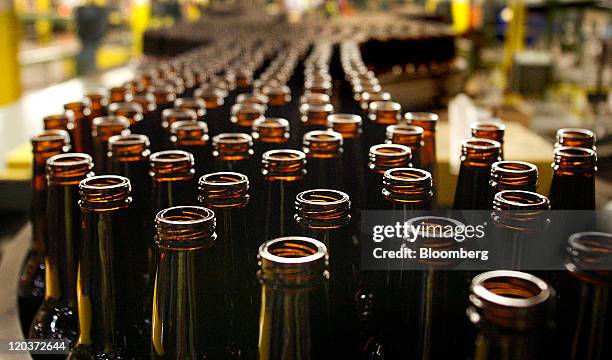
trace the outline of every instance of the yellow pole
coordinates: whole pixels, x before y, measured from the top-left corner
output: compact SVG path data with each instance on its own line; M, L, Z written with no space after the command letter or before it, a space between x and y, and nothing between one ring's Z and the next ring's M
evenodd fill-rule
M51 39L52 31L52 25L51 21L47 18L42 18L35 21L35 28L39 37L39 41L44 44L44 43L48 43ZM50 0L36 0L36 10L39 16L47 17L51 15L51 5Z
M451 11L453 22L453 30L458 34L462 34L469 30L470 22L470 5L469 0L451 0Z
M132 54L135 58L143 53L143 36L148 26L151 12L150 0L133 0L131 22L133 42L132 47Z
M525 28L525 21L526 13L524 0L512 0L509 4L510 15L511 17L506 30L504 46L504 55L503 60L502 69L506 74L511 69L513 60L513 55L524 48Z
M18 56L18 51L20 34L18 21L12 0L0 0L0 105L7 104L17 100L21 94L20 71Z

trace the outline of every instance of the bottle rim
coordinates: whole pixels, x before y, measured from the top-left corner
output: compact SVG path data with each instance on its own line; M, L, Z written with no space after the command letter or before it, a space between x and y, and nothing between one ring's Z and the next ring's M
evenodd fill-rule
M46 168L47 180L49 184L64 185L78 185L81 180L94 175L92 171L94 166L92 157L90 155L83 153L64 153L50 156L46 162Z
M548 210L550 207L549 199L545 196L534 192L522 190L504 190L495 194L494 198L494 202L496 210L514 210L533 209Z
M313 130L304 134L303 139L303 151L308 157L321 158L337 157L343 152L343 138L341 134L331 130Z
M59 114L55 114L47 115L43 117L43 121L45 130L59 130L70 129L73 127L74 117L73 113L70 111Z
M568 139L572 141L581 140L587 140L587 143L591 144L591 146L594 146L596 141L596 136L594 132L590 130L582 128L563 128L557 130L556 136L557 140L557 146L565 146L561 144L564 139Z
M566 267L573 275L580 279L597 285L610 286L612 283L612 274L609 270L612 263L612 234L603 232L593 231L581 232L570 235L566 250L567 254Z
M160 210L155 217L155 221L156 243L160 248L168 250L196 250L206 248L210 248L214 243L217 237L215 232L216 224L216 219L214 211L208 208L199 206L176 206Z
M550 299L552 294L550 286L543 280L531 274L519 271L503 270L495 270L482 273L473 278L470 288L472 294L485 301L490 303L507 307L520 308L530 308L543 303ZM497 281L504 281L511 284L514 279L524 281L526 285L530 285L532 293L527 296L520 298L516 297L519 293L512 293L510 288L505 289L502 287L494 287ZM502 295L499 293L508 291L508 295Z
M407 112L404 114L404 118L409 124L413 121L426 122L436 122L439 120L439 116L437 114L429 112Z
M559 146L554 151L556 156L568 158L586 158L595 157L596 153L594 150L587 148L568 146Z
M506 160L502 161L498 161L492 164L492 169L498 169L502 171L507 173L520 174L525 174L533 172L538 173L538 169L537 166L531 163L523 161L513 161Z
M259 257L268 261L272 264L288 265L295 264L305 264L318 261L328 257L326 246L321 242L311 238L299 236L288 236L267 241L262 244L259 249ZM281 252L276 251L281 246L285 246L294 243L299 243L285 250L289 252L288 256L282 256L276 255Z

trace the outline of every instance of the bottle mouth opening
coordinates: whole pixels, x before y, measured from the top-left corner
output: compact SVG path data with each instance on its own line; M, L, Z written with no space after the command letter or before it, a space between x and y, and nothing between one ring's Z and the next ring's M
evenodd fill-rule
M98 129L105 128L115 128L119 127L128 128L130 124L128 119L124 116L112 115L97 117L93 119L92 123L93 127Z
M362 121L361 117L359 115L351 114L335 113L337 114L332 114L328 115L328 122L332 124L356 124L361 125Z
M345 204L349 202L349 196L345 193L337 190L325 189L315 189L313 190L309 190L299 193L296 197L296 201L302 203L315 206L325 206L332 205Z
M571 140L587 140L594 141L595 135L593 131L587 129L575 128L564 128L557 131L557 138L559 143L562 143L562 140L566 139Z
M333 112L334 108L332 104L330 103L319 103L321 104L313 103L303 103L300 107L300 111L303 115L307 115L311 113L329 113Z
M70 137L68 132L64 130L56 129L58 130L46 130L31 137L31 141L34 143L61 143L61 147L70 142Z
M519 161L499 161L492 164L492 172L501 171L505 173L515 174L517 175L522 174L533 173L533 172L537 173L538 171L537 167L531 163Z
M193 159L193 155L185 151L177 150L166 150L164 151L157 152L151 155L150 161L153 163L169 163L190 162L192 165L194 161Z
M79 186L82 191L95 190L118 190L123 189L129 191L131 187L129 179L121 176L113 175L98 175L100 176L95 176L82 180Z
M153 94L149 93L140 93L138 94L130 95L129 98L132 102L139 104L142 108L144 113L153 111L157 108L156 104L156 100Z
M239 173L233 172L217 172L215 173L210 173L202 176L199 181L200 185L204 185L216 187L224 187L229 186L244 185L248 186L249 181L247 176Z
M231 112L235 115L238 114L255 114L258 116L264 115L265 109L263 105L258 103L237 103L232 106Z
M486 272L476 276L472 281L471 288L471 292L482 300L490 303L507 307L520 308L529 308L547 301L551 295L551 290L546 282L535 276L527 273L515 271L499 270Z
M76 102L72 102L64 104L64 108L65 110L69 110L75 112L83 112L87 110L90 104L89 99L84 99L86 100Z
M596 152L591 149L578 147L571 147L563 146L555 149L555 155L561 157L573 159L571 158L590 158L595 157Z
M265 95L261 93L242 93L237 96L236 101L237 104L253 104L266 105L269 101L268 97Z
M268 241L261 245L259 252L260 259L264 259L274 264L278 264L282 265L289 264L306 264L323 260L327 257L327 247L321 242L311 238L294 236L296 237L284 237Z
M196 206L178 206L165 209L158 212L155 218L156 240L159 246L166 249L173 249L194 250L203 248L207 248L213 245L216 238L215 228L216 224L216 218L213 210L204 207Z
M177 135L178 139L185 138L199 138L208 133L208 128L206 123L202 121L182 120L174 122L171 126L171 133Z
M250 157L253 153L252 147L253 143L253 139L250 135L242 133L222 133L213 137L212 141L214 150L212 155L223 160L241 160Z
M147 136L139 134L131 134L129 135L116 135L109 138L108 148L113 156L120 157L129 157L133 156L140 157L147 157L149 154L149 150L150 142Z
M389 92L381 91L372 93L365 91L361 94L361 99L363 102L367 102L368 104L375 101L384 102L391 101L391 96Z
M114 115L119 115L115 113L137 114L141 114L143 111L143 106L136 102L113 102L108 107L109 112Z
M388 136L399 135L422 135L424 131L425 130L421 127L413 125L400 124L398 125L391 125L387 127L387 132Z
M206 106L206 104L204 100L200 98L187 98L181 97L183 98L177 98L174 102L174 108L177 109L188 109L192 110L197 111L205 110Z
M342 152L343 138L341 134L333 131L325 130L315 130L306 133L303 138L304 152L307 156L316 157L322 157L324 158L337 156Z
M472 131L485 132L501 132L505 131L506 127L506 125L501 123L493 122L479 122L477 123L473 123L471 126Z
M266 118L255 120L253 127L254 130L259 130L262 128L273 128L288 129L289 127L289 123L286 119L282 118L274 118L266 117Z
M302 97L300 101L301 104L320 105L330 104L331 100L329 95L327 94L318 93L314 93L307 91L306 92Z
M403 145L397 144L380 144L370 147L370 156L385 157L385 158L392 157L396 158L399 157L408 157L411 155L411 151L409 147Z
M534 192L519 190L504 190L494 195L494 202L499 206L503 206L505 211L506 210L536 209L546 210L550 208L549 201L547 197Z
M292 162L305 160L306 156L303 152L297 150L287 149L281 149L277 150L271 150L264 153L262 158L265 160L280 162Z
M401 106L399 103L391 101L372 101L369 106L370 110L371 111L375 112L379 111L390 112L400 112L401 110Z
M415 168L396 168L392 169L388 169L385 173L383 178L399 182L422 182L431 181L432 177L430 173L424 170Z
M74 120L72 113L68 112L69 113L48 115L43 118L44 125L46 130L62 129L66 129L70 123Z
M462 147L465 150L493 150L498 149L502 146L500 143L494 140L478 138L473 138L471 139L463 140Z
M184 109L172 108L163 110L162 114L162 118L164 122L171 123L178 121L197 121L197 114L194 110L190 109Z
M404 116L405 120L407 120L409 124L411 121L426 122L436 122L440 119L438 115L434 113L422 112L407 112Z
M90 169L93 168L93 161L91 156L87 154L83 153L67 153L65 154L59 154L52 157L47 160L47 165L50 167L58 166L65 167L79 167L83 165L91 165Z

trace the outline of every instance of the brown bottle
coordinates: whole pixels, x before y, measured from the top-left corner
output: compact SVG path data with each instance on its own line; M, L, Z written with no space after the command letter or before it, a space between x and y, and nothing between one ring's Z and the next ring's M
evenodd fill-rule
M471 133L472 138L479 138L492 140L496 141L500 143L500 157L503 161L503 155L504 135L506 126L500 122L477 122L470 125Z
M149 158L151 153L149 149L149 139L144 135L133 134L129 135L117 135L110 138L108 156L111 164L110 171L113 175L118 175L128 178L132 186L132 193L133 202L128 215L130 224L132 224L131 231L138 240L132 242L136 248L137 258L136 265L141 267L142 283L150 284L149 276L153 271L146 266L152 263L153 245L150 239L153 233L150 217L151 207L151 181L149 175Z
M70 134L73 130L74 122L71 112L67 112L63 114L57 114L45 116L43 119L44 126L44 130L62 130L66 131Z
M110 92L109 99L109 103L118 103L125 102L126 100L132 92L132 90L126 86L118 86L114 87L111 87L109 91Z
M612 347L610 343L610 312L611 300L609 293L612 284L610 254L612 247L612 234L599 232L584 232L571 235L568 242L566 268L570 276L559 289L560 293L559 325L560 329L565 331L570 335L560 341L569 345L569 359L581 359L590 360L609 359L612 355ZM563 356L567 355L567 347L563 346Z
M343 150L343 139L341 134L330 130L315 130L305 133L303 140L303 151L306 155L308 160L307 165L307 170L310 175L306 185L310 188L344 189L342 169L341 164L341 158Z
M383 91L378 92L370 93L366 91L361 94L360 99L360 105L363 110L367 112L370 107L370 104L375 101L391 101L391 96L389 92Z
M555 147L567 146L572 147L578 147L587 148L595 150L596 139L595 134L591 131L586 129L574 128L565 128L557 130L556 139Z
M45 299L33 320L29 330L28 338L37 339L67 339L70 343L70 347L74 346L77 334L77 293L76 289L78 265L78 257L81 252L80 232L81 226L81 217L78 205L78 185L82 180L93 177L93 161L89 155L80 153L66 153L51 157L47 162L48 195L47 202L47 246L45 258Z
M164 140L162 142L166 148L170 148L171 144L170 142L171 128L172 124L178 121L197 121L197 114L194 110L188 109L182 109L170 108L172 109L167 109L162 112L162 127Z
M161 135L154 131L159 121L158 117L161 115L157 110L157 108L153 94L147 93L141 93L130 96L130 101L139 104L142 108L142 113L143 117L142 121L138 122L133 126L131 128L132 133L136 133L146 135L149 139L151 143L151 151L154 152L161 148L161 137L159 140L153 137Z
M261 158L262 154L267 151L285 147L290 137L290 127L289 123L286 119L278 118L260 117L253 122L251 135L254 142L254 146L255 158Z
M193 97L204 99L207 112L207 122L209 129L211 135L217 135L231 130L231 124L228 120L230 116L230 106L234 104L226 104L225 99L227 92L218 88L208 86L195 89Z
M18 294L20 317L23 332L27 334L31 321L43 300L45 288L45 255L48 232L47 227L47 190L46 167L47 159L55 155L64 153L70 149L68 132L61 130L47 130L31 138L33 156L32 177L31 185L32 189L31 209L32 235L31 247L20 271Z
M257 326L257 282L253 276L257 268L255 252L253 246L253 240L248 229L249 180L245 175L233 172L217 172L204 175L199 180L199 200L202 205L213 210L217 220L217 245L214 251L215 257L221 260L220 280L226 300L223 309L227 331L225 340L226 358L254 357L256 353L256 345L257 341L254 330Z
M250 135L242 133L224 133L213 137L212 141L213 149L213 156L215 160L215 171L227 171L238 172L246 175L250 177L256 173L252 170L256 165L249 160L254 156L253 145L253 140Z
M118 103L111 103L108 107L108 111L110 115L126 117L129 121L130 129L139 128L139 124L143 119L143 107L139 103L133 102L120 102Z
M500 144L493 140L472 138L462 142L461 163L455 195L453 209L458 210L485 210L491 208L489 192L489 186L491 167L493 163L500 160L499 156Z
M304 237L285 237L267 241L260 247L258 256L260 267L258 274L261 284L261 305L259 327L259 360L283 359L330 359L335 355L334 347L329 347L327 305L324 292L326 282L329 276L327 268L328 256L326 247L320 241Z
M383 176L382 185L382 194L384 198L392 204L392 210L405 214L401 217L409 215L405 213L414 210L430 210L432 206L433 190L433 183L431 174L424 170L413 168L393 168L386 171Z
M384 173L389 169L401 167L408 167L411 159L411 151L409 147L397 144L379 144L371 147L369 153L369 160L367 164L366 183L366 187L369 191L366 194L366 209L371 210L378 210L386 208L384 200L380 192L375 190L381 188Z
M435 167L437 162L436 151L436 125L439 118L437 114L432 113L414 112L407 112L404 117L408 124L423 128L423 146L420 155L420 162L421 168L429 172L435 180Z
M206 104L204 100L200 98L193 98L184 97L178 98L174 101L174 108L181 109L189 109L195 111L197 116L197 121L206 121Z
M550 355L550 344L548 340L551 322L550 315L553 307L554 291L546 282L537 277L527 273L514 271L499 270L482 273L472 279L469 298L470 304L467 310L468 318L478 329L474 352L474 359L536 359L545 358Z
M189 205L195 202L195 196L193 195L195 170L194 169L194 159L192 154L181 150L167 150L154 153L150 156L150 174L152 181L152 212L156 213L166 208L176 206L185 205Z
M263 176L265 183L263 196L266 200L265 214L262 238L268 239L285 235L289 232L293 223L291 211L286 210L293 202L296 195L300 192L303 185L303 179L306 174L306 155L300 151L288 149L270 150L262 155L262 166L261 173Z
M74 151L82 153L93 154L92 122L91 112L88 103L82 101L80 102L65 103L64 108L66 112L70 112L74 122L72 137L72 145Z
M355 164L365 164L365 149L362 142L362 120L360 116L351 114L333 114L328 116L328 129L341 134L343 139L343 153L341 159L341 169L344 190L349 196L351 200L351 214L354 220L353 225L359 222L361 209L364 208L366 200L364 168ZM353 229L357 231L357 227Z
M597 170L596 164L597 160L595 151L585 148L563 146L555 148L554 153L554 161L551 166L554 172L549 197L552 210L595 210L595 174Z
M269 101L268 97L265 95L261 93L240 93L236 98L236 104L258 104L267 109L267 105Z
M383 143L385 139L386 126L398 124L398 123L401 118L401 105L398 103L390 101L374 101L376 102L371 102L368 111L368 117L369 121L365 124L365 130L368 135L367 138L369 147L375 144Z
M289 119L293 119L292 110L289 105L291 103L292 99L291 89L285 85L265 85L261 90L262 93L267 96L269 100L268 105L267 115L271 117L277 117Z
M493 163L491 169L491 173L489 182L491 195L490 196L491 202L496 193L506 190L520 190L534 192L537 190L538 182L538 170L536 166L528 162L516 161L500 161Z
M90 90L86 91L85 96L90 102L91 118L94 119L98 117L104 116L108 115L107 108L109 102L106 94L106 90L102 89L96 90Z
M549 221L547 212L550 208L549 200L544 196L531 191L517 190L503 190L495 194L493 201L493 211L491 215L495 229L494 241L490 242L491 253L500 255L495 263L504 264L504 269L523 270L523 263L538 264L544 269L553 264L546 264L547 258L540 255L551 250L551 243L544 232L547 228Z
M193 206L178 206L163 210L158 213L155 220L157 251L159 255L157 263L153 296L151 345L151 359L201 359L206 358L225 359L222 338L224 324L219 316L222 312L219 306L223 296L215 271L216 259L213 252L217 247L216 220L215 213L208 208Z
M240 103L238 104L234 104L231 109L231 115L230 120L233 125L235 132L250 132L251 128L252 128L255 121L264 118L265 109L262 105L255 103Z
M411 150L412 158L411 163L413 167L421 168L421 164L420 157L421 149L424 143L423 138L424 130L420 127L412 125L398 124L400 125L391 125L386 128L386 143L393 143L408 146Z
M119 135L126 135L130 133L129 126L129 120L122 116L116 116L112 115L95 118L92 124L93 126L92 135L94 139L94 162L96 167L96 171L100 174L106 174L110 172L110 165L107 157L108 147L108 141L112 136Z
M201 121L178 121L171 124L170 134L170 141L172 148L189 152L194 155L196 174L206 174L213 170L214 160L212 154L212 146L208 134L208 128L205 122Z
M134 263L137 259L130 235L129 229L131 225L128 221L128 210L132 202L130 195L131 188L129 179L115 175L103 175L88 178L79 184L80 199L78 203L82 213L81 236L81 245L76 289L78 302L79 326L79 334L76 347L70 352L68 359L94 359L133 358L142 357L148 349L143 329L144 321L141 304L145 291L138 283L139 273Z
M331 330L332 336L329 340L336 349L337 354L343 353L347 356L357 356L359 350L355 343L358 327L358 318L354 298L358 270L359 249L356 243L352 241L348 225L351 220L350 211L350 200L348 195L340 191L328 189L305 190L295 197L295 219L302 229L303 235L320 241L325 244L329 252L329 270L331 274L327 289L330 303L331 323Z

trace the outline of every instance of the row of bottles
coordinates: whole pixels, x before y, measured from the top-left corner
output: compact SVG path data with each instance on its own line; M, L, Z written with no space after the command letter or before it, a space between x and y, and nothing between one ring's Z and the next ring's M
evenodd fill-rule
M436 199L435 127L439 117L432 113L403 112L364 63L356 42L313 41L312 49L303 39L282 45L241 43L196 49L170 59L143 62L133 81L109 91L87 91L86 100L65 105L66 113L44 118L45 131L33 137L33 244L20 279L20 310L27 337L68 339L71 347L70 359L116 358L193 359L313 359L348 358L383 359L501 358L526 359L545 357L553 340L565 344L553 353L573 359L603 359L609 357L609 322L598 318L608 302L609 274L589 271L592 262L603 262L612 241L610 233L581 232L569 237L567 271L528 274L512 261L507 269L479 274L465 271L440 271L445 264L432 262L425 271L366 271L360 267L360 226L362 210L389 210L395 220L409 220L415 211L441 208ZM534 237L534 213L551 209L593 210L596 161L594 134L582 129L560 129L555 148L550 196L537 194L538 170L532 163L502 160L504 124L492 122L473 125L471 138L463 142L454 209L492 210L501 237ZM422 240L434 250L456 246L454 240L442 236ZM528 210L528 219L509 216L507 210ZM574 306L581 306L576 317L558 315ZM427 221L457 224L457 220L436 217ZM342 73L336 75L335 58Z

